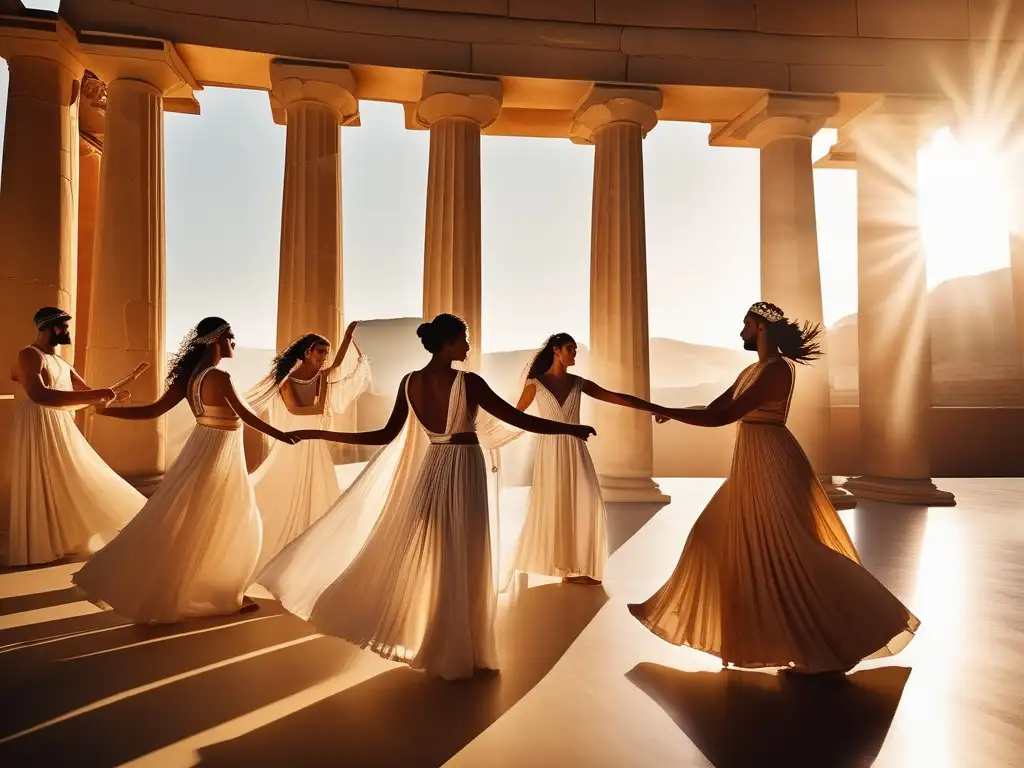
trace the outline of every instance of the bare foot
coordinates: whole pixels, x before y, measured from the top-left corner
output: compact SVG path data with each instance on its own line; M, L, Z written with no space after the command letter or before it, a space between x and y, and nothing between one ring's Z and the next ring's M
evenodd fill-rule
M243 600L242 605L238 612L240 614L251 613L259 610L260 606L255 601L248 597L244 597Z

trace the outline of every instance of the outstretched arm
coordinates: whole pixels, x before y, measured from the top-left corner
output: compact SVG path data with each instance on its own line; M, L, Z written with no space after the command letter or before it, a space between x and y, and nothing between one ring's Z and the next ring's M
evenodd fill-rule
M244 398L240 397L234 387L230 377L225 371L215 369L207 375L207 380L213 384L217 394L223 396L235 413L244 424L260 432L280 441L293 445L298 439L276 428L259 418L249 407Z
M595 432L591 426L564 423L535 417L518 410L498 396L480 376L468 372L466 376L468 394L477 405L505 423L533 433L544 434L565 434L585 439Z
M732 394L736 384L732 385L707 406L693 406L682 409L690 411L699 410L712 410L724 408L732 399ZM658 410L652 411L656 414L655 421L660 424L673 419L666 413L681 409L668 409L658 406Z
M357 325L357 321L353 321L346 329L343 339L339 348L333 361L327 370L332 371L338 368L342 363L353 340L353 335ZM356 348L358 353L358 346Z
M358 445L385 445L396 439L400 433L408 417L408 404L405 393L407 375L401 381L391 415L387 423L381 429L363 432L336 432L324 430L302 430L291 433L300 439L319 439L336 442Z
M115 393L109 389L99 389L95 390L84 388L67 391L50 388L43 380L42 373L44 366L42 354L33 348L25 348L19 352L16 364L17 379L30 399L40 405L70 410L111 401L115 398Z
M595 399L615 405L626 407L649 412L655 412L660 408L649 401L627 394L614 392L604 389L592 381L582 378L582 391L586 394Z
M695 426L708 427L719 427L738 421L749 413L769 403L784 399L788 396L792 383L792 372L787 365L773 365L767 367L754 384L746 390L737 398L725 401L720 397L705 409L660 409L663 414L675 420Z
M165 391L160 398L152 403L97 408L95 412L99 415L128 420L144 420L157 418L168 412L178 403L186 397L186 382L173 382Z
M531 380L527 380L524 387L518 402L516 406L517 410L525 412L535 399L537 391L535 382Z

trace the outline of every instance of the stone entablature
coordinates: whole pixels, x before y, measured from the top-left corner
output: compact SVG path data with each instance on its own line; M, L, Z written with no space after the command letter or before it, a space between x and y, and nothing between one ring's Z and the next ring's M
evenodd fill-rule
M967 91L972 62L993 22L992 2L896 0L770 1L540 0L392 0L280 2L268 0L62 0L61 15L77 30L99 30L171 40L200 84L270 89L268 63L273 56L350 62L360 99L416 103L423 73L432 70L501 77L506 96L502 116L487 132L517 135L565 136L581 96L591 82L614 82L663 86L666 98L658 119L726 123L766 90L840 95L842 107L829 125L838 125L861 108L856 95L881 94L940 95L943 83ZM1020 12L1004 28L1009 35Z

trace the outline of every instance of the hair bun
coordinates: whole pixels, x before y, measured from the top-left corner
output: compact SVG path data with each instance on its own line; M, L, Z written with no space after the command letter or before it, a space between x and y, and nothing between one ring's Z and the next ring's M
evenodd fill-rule
M419 325L416 331L418 338L425 340L432 335L433 326L431 322L424 322Z

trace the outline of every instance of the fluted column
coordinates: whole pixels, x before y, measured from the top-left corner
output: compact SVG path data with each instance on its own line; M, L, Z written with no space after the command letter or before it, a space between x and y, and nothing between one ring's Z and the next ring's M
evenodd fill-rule
M101 36L82 40L82 49L90 70L107 83L103 160L101 164L93 259L92 292L86 367L95 386L109 385L127 374L140 362L149 362L151 367L132 387L133 398L143 403L157 399L163 391L166 366L164 302L165 286L164 157L163 148L164 96L191 93L194 82L169 43L153 40L143 48L135 37ZM87 419L87 437L104 460L143 492L150 492L161 481L165 467L165 418L138 422L101 418Z
M281 350L297 337L308 332L318 332L336 344L340 341L343 318L342 197L340 126L358 120L358 103L355 96L355 81L347 65L324 62L302 62L278 59L271 63L272 99L280 105L287 126L280 257L277 345Z
M850 480L845 486L858 497L911 505L946 506L956 504L952 493L938 490L930 478L929 417L932 401L931 341L928 320L925 257L919 231L917 191L917 157L920 146L942 122L941 108L920 100L889 97L876 109L848 129L857 152L859 407L862 439L861 462L865 475Z
M481 235L480 150L481 130L496 119L501 108L502 88L498 79L462 77L429 72L425 77L414 117L417 124L430 130L423 283L423 317L428 320L439 313L450 312L462 317L469 325L472 348L465 367L470 370L479 370L482 351L481 316Z
M1019 363L1024 367L1024 152L1019 152L1011 160L1010 182L1009 186L1010 198L1008 202L1009 218L1009 236L1010 274L1015 321L1017 347Z
M92 278L96 223L98 209L101 150L97 145L83 138L79 143L79 201L77 246L78 252L78 262L76 292L76 332L83 343L88 338L92 307ZM74 366L83 377L89 376L86 361L86 343L76 345Z
M0 19L0 53L8 62L10 75L0 187L0 338L0 365L5 373L14 360L16 351L36 338L32 317L41 306L58 306L75 315L78 158L78 98L83 68L77 57L73 33L59 20L40 20L29 36L23 29L7 26L8 19ZM7 374L0 377L0 528L6 528L10 491L8 447L14 383ZM62 347L57 350L70 363L74 357L73 347Z
M580 107L574 121L571 137L574 142L594 144L590 301L591 377L603 387L648 399L650 395L650 359L642 141L655 125L662 98L657 88L612 87L596 85ZM653 479L653 432L651 415L639 411L595 403L594 420L598 436L590 442L606 501L668 501Z
M711 144L748 146L760 149L761 299L781 306L790 318L824 325L816 220L811 145L813 136L839 108L838 98L769 93L712 136ZM801 369L796 382L788 424L818 473L834 506L846 509L856 505L851 493L835 485L827 472L831 414L828 358L827 353L812 366Z

